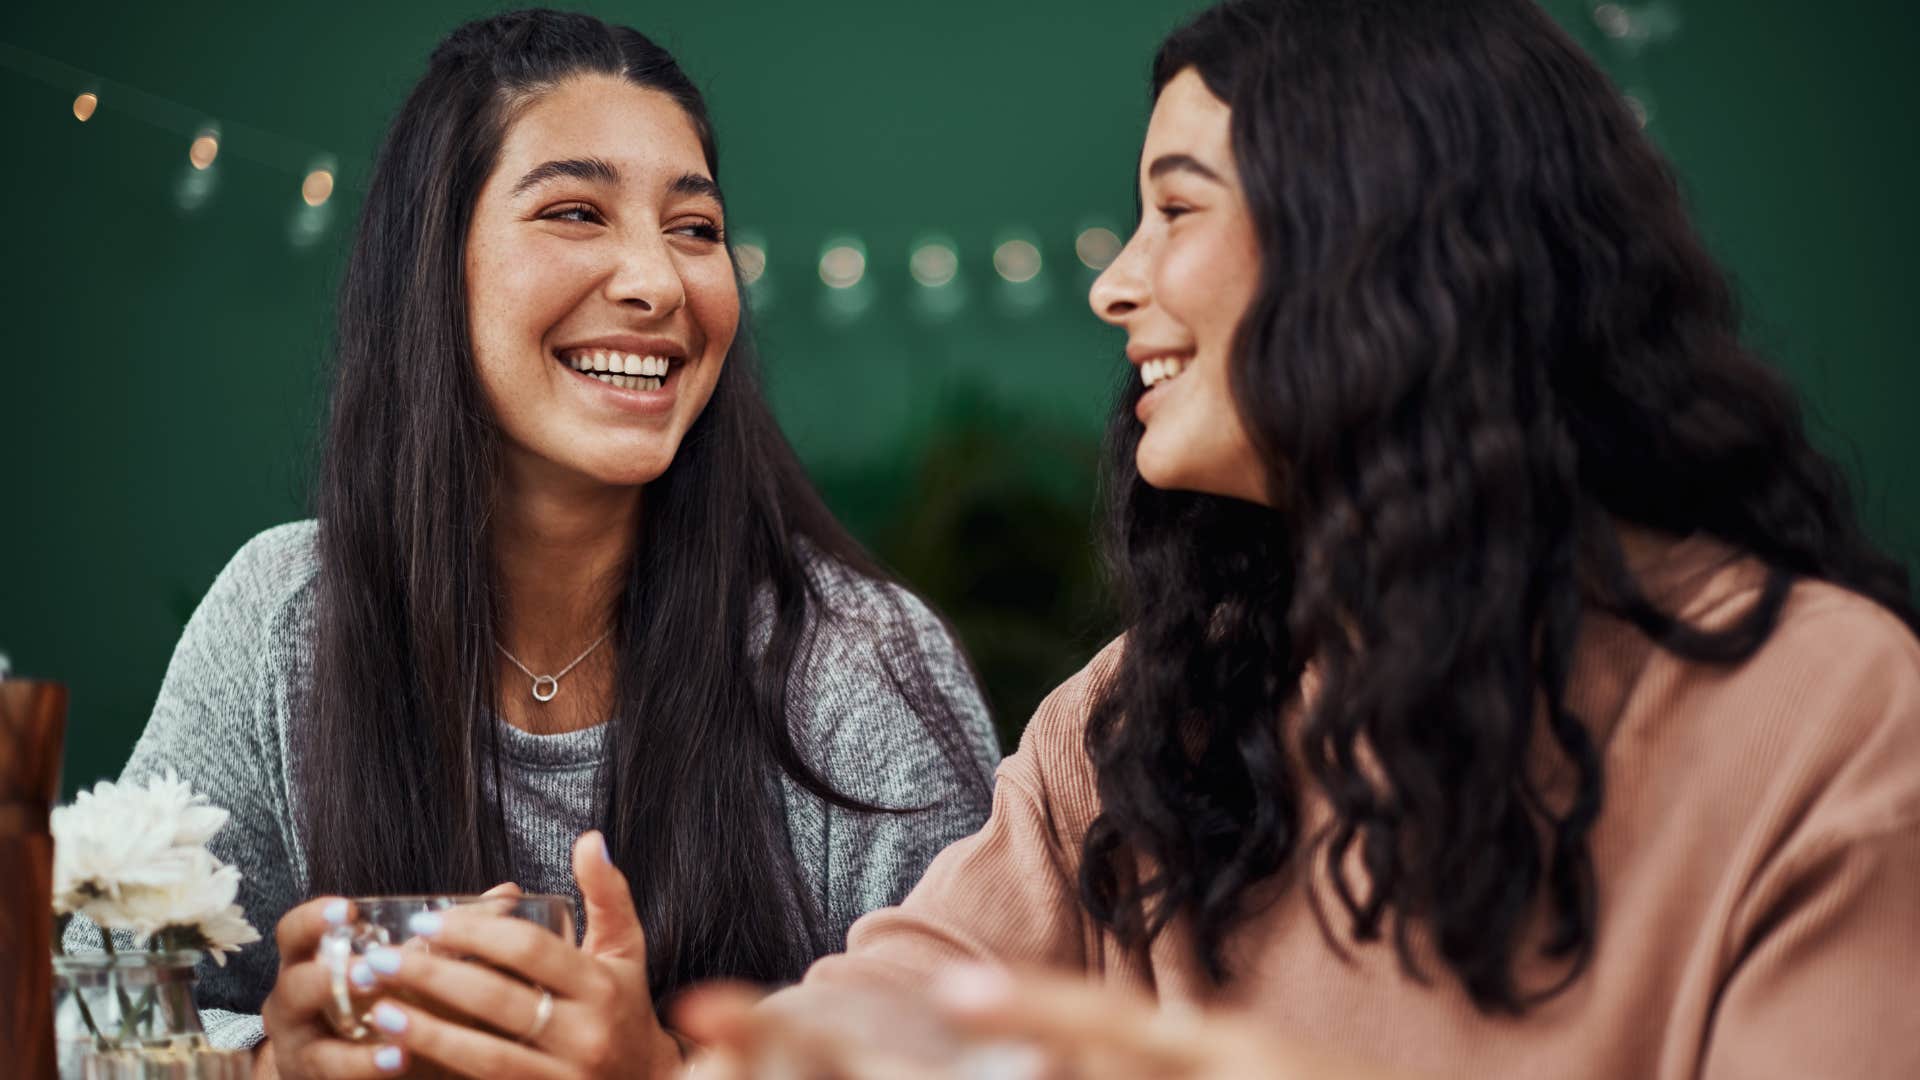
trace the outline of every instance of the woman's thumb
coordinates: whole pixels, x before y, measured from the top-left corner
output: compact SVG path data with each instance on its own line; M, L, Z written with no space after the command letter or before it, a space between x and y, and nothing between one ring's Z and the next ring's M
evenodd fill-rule
M645 939L626 878L613 863L603 834L596 829L582 834L576 841L572 852L573 870L583 901L586 931L582 947L591 955L631 959L644 965L646 957Z

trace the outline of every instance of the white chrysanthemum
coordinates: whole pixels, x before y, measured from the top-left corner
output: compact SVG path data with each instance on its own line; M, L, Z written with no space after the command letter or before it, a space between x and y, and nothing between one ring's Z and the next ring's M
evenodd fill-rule
M224 825L230 816L228 811L209 804L208 796L194 793L190 785L169 768L163 776L150 777L142 795L146 805L145 812L173 824L172 844L177 847L203 847Z
M54 809L50 821L55 844L53 895L56 914L72 913L97 897L117 897L124 888L133 885L159 885L181 878L191 867L175 848L176 821L149 812L149 800L133 786L102 782L90 791L82 791L73 805Z
M223 965L224 955L260 938L235 902L240 872L211 856L205 845L229 819L228 812L212 805L171 771L140 784L103 782L80 794L72 806L55 809L52 820L55 848L53 908L55 915L84 914L105 930L129 931L142 942L155 938L163 949L206 949Z
M225 954L261 938L246 920L242 908L234 903L241 877L237 869L219 862L202 849L192 849L191 869L178 880L155 886L148 885L124 887L118 896L92 899L80 911L103 927L132 931L139 945L156 939L164 949L203 949L224 965Z
M245 917L243 908L236 904L231 904L222 910L202 919L194 929L198 936L185 938L178 942L176 947L202 949L212 956L218 965L224 966L226 953L238 953L242 946L261 940L261 936Z

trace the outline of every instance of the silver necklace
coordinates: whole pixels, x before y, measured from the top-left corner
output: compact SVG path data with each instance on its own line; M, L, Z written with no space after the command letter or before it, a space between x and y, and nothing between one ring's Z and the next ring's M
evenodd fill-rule
M518 668L532 680L532 695L535 700L544 703L552 700L558 693L558 681L596 650L612 634L611 628L564 668L552 675L538 675L533 672L501 644L496 639L496 647Z

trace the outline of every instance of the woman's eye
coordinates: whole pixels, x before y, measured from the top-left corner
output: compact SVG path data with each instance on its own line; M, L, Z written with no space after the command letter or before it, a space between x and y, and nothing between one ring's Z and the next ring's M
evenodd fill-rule
M1179 205L1164 205L1157 208L1163 217L1169 222L1191 211L1190 207Z
M543 220L556 220L589 223L596 223L600 222L600 216L593 208L583 205L573 205L558 208L541 216Z
M683 235L691 236L705 241L717 243L721 241L723 234L718 226L708 222L698 222L676 227L670 231Z

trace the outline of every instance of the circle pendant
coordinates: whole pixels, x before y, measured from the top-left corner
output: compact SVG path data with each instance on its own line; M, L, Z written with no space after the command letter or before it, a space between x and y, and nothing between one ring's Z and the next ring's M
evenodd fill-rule
M553 676L542 675L534 679L532 689L532 695L536 700L544 703L553 699L557 693L557 679Z

